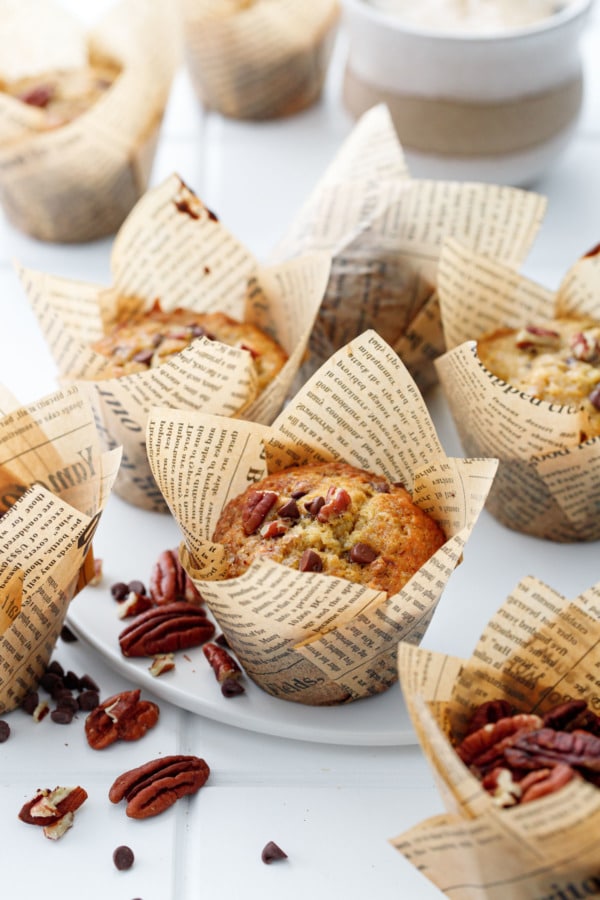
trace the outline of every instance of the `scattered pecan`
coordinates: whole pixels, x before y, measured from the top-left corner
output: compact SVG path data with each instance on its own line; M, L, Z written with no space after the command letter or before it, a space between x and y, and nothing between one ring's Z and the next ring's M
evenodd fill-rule
M161 553L155 563L151 572L149 583L149 591L153 601L157 606L178 601L185 601L198 605L202 603L203 599L181 563L177 550L166 550Z
M110 788L109 799L114 803L119 803L124 798L127 802L126 813L130 818L144 819L160 814L182 797L197 792L205 783L210 773L209 767L205 761L195 756L174 755L156 759L120 775Z
M557 730L565 730L567 726L583 712L587 709L587 702L584 700L570 700L556 706L546 712L542 718L543 726Z
M518 349L527 349L544 350L557 349L560 345L560 337L559 333L551 329L533 325L528 325L523 329L519 330L515 338L515 344Z
M203 645L203 651L204 655L214 671L216 679L221 685L232 680L239 681L242 675L242 670L238 664L224 647L222 647L212 642ZM237 694L242 693L243 691L236 691ZM233 692L227 695L232 696Z
M135 618L118 636L122 654L127 657L153 656L201 645L212 638L215 628L203 608L184 602L174 602L153 608Z
M533 769L548 766L554 766L559 763L566 763L579 770L600 773L600 738L585 731L576 731L572 732L556 731L550 728L541 728L526 734L522 734L511 748L505 752L507 761L512 765L524 769Z
M38 790L33 798L23 805L18 815L19 819L25 823L42 826L46 837L55 840L61 837L73 824L75 811L84 803L88 796L86 791L79 786L73 787L57 787L53 790L47 789Z
M160 654L155 656L153 661L149 668L150 674L155 677L158 677L174 669L175 667L174 653L166 653L164 654Z
M118 617L123 619L134 617L151 608L152 606L152 600L148 595L136 593L135 591L130 591L122 602L120 602L118 609Z
M245 507L242 512L242 526L245 534L249 535L254 533L259 529L267 515L278 499L277 493L270 491L251 491L246 500Z
M280 520L273 520L261 528L261 535L266 538L274 538L279 537L286 533L289 529L289 526L284 522Z
M88 744L95 750L103 749L118 740L133 741L142 738L148 730L156 725L159 717L159 707L151 701L140 700L140 688L119 693L109 698L90 712L85 721L85 731Z

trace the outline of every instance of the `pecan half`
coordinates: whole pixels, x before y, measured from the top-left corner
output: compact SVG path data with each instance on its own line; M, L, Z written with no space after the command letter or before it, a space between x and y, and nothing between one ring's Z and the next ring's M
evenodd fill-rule
M124 691L109 698L90 712L85 721L85 731L88 744L95 750L103 749L118 740L133 741L142 738L148 730L156 725L159 717L159 707L153 702L140 700L141 689Z
M205 657L209 663L215 674L217 681L221 684L229 679L233 679L238 680L242 674L241 668L225 648L221 647L215 643L209 642L204 645L202 649Z
M246 535L250 535L257 531L262 524L267 515L278 499L277 493L270 491L251 491L246 500L245 507L242 512L242 523L243 529Z
M208 618L204 609L185 602L175 602L153 608L137 617L119 634L119 642L123 655L130 657L154 656L200 645L211 639L216 629Z
M467 734L471 734L487 724L495 722L502 718L510 716L513 710L511 704L507 701L499 699L486 701L475 708L468 725Z
M186 571L181 564L177 550L167 550L160 554L152 569L149 581L149 591L152 599L157 606L177 601L185 601L199 605L203 603L203 599Z
M115 804L126 798L126 813L130 818L144 819L160 814L171 806L181 797L195 793L204 785L210 773L209 767L205 761L195 756L175 755L156 759L124 773L117 778L109 790L109 799Z
M571 781L575 776L575 771L568 765L564 763L560 763L549 769L541 769L530 773L522 780L521 785L522 792L521 803L526 803L555 792Z
M535 769L547 766L553 766L563 762L584 773L600 773L600 738L587 732L578 730L572 732L556 731L550 728L541 728L526 734L520 735L513 747L505 751L506 758L510 765L525 769Z
M469 734L456 748L458 755L466 765L475 765L490 764L498 749L498 745L507 738L512 736L524 729L531 731L540 728L542 721L538 715L519 714L518 715L501 718L496 722L492 722Z

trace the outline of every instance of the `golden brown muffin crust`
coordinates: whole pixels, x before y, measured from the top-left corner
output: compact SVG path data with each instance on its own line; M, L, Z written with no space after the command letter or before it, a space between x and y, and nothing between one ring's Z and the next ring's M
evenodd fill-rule
M109 334L94 343L92 349L110 358L113 364L103 377L114 377L144 371L163 362L170 356L188 347L194 339L201 336L250 351L257 375L259 391L263 390L277 374L286 362L287 356L283 349L267 334L252 324L240 322L221 312L202 313L182 308L164 312L157 301L150 310L135 316L120 324Z
M397 593L415 573L445 541L445 536L435 521L415 504L403 486L391 484L383 477L342 462L329 462L290 468L270 475L252 486L225 506L214 532L213 540L226 548L229 561L227 577L239 576L257 558L266 558L303 571L320 571L385 592L389 595Z
M589 426L586 430L586 437L600 435L600 322L590 318L569 318L563 317L529 325L521 329L499 329L479 339L477 346L479 359L494 375L532 396L551 403L580 406L587 414Z

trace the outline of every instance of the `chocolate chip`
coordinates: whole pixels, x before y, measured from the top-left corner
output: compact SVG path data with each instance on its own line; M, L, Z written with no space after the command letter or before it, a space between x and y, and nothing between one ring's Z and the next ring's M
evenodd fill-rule
M154 354L154 348L147 348L136 353L132 358L133 361L145 365L149 366L153 358Z
M144 584L139 580L131 580L128 585L128 591L144 596L146 593L146 588Z
M226 648L230 647L229 643L226 637L222 632L214 638L214 642L220 646Z
M323 564L320 556L313 549L306 549L302 555L299 564L299 570L302 572L321 572L323 569Z
M78 700L73 696L72 692L66 689L59 690L54 697L58 708L75 710L78 709Z
M201 337L206 335L205 329L199 324L194 324L189 327L189 331L193 337Z
M47 665L46 669L46 673L51 673L59 676L62 678L65 674L63 666L57 660L53 660Z
M58 692L64 688L64 682L62 677L55 673L50 671L48 671L41 676L39 685L52 696L55 696Z
M320 496L315 498L311 501L304 504L306 509L312 517L316 517L321 509L325 504L325 498Z
M8 723L4 720L0 720L0 743L3 743L7 741L10 735L10 727Z
M351 549L349 555L351 561L361 565L367 565L374 561L379 555L371 546L365 543L357 542Z
M309 488L301 488L296 490L291 493L291 497L296 500L300 499L301 498L307 494L309 490Z
M245 692L244 686L240 682L238 679L232 678L226 678L221 685L221 692L226 697L230 697L237 696Z
M21 708L27 713L31 715L37 707L39 702L39 695L37 691L28 691L25 695L21 704Z
M74 716L74 710L66 707L58 707L50 712L50 717L53 722L63 725L70 724Z
M91 690L99 693L100 689L96 682L88 674L84 674L80 679L80 688L82 691L87 690Z
M119 602L125 600L129 592L129 588L128 585L122 582L117 582L111 586L110 591L113 598Z
M90 711L96 708L99 704L99 695L98 691L92 690L85 690L80 693L78 699L78 705L81 710L86 711Z
M130 847L122 845L116 848L113 853L113 862L118 870L127 870L133 865L134 859L134 854Z
M300 513L295 499L289 499L278 511L279 517L294 519L298 519L300 517Z
M66 643L72 643L78 640L77 636L71 630L68 626L64 625L61 630L60 635L61 640Z
M270 864L274 861L279 860L286 859L287 855L275 842L269 841L262 850L261 857L262 861L266 864Z
M390 492L390 485L386 482L371 482L371 486L376 492L385 493Z
M72 690L80 690L80 678L73 672L69 670L66 673L63 680L65 688Z

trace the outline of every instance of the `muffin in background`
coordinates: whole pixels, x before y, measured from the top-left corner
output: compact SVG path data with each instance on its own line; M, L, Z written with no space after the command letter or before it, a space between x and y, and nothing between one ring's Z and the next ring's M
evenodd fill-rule
M183 0L184 38L186 56L193 86L202 104L232 118L261 120L283 117L299 112L314 103L320 95L327 71L339 14L338 0L239 0Z

